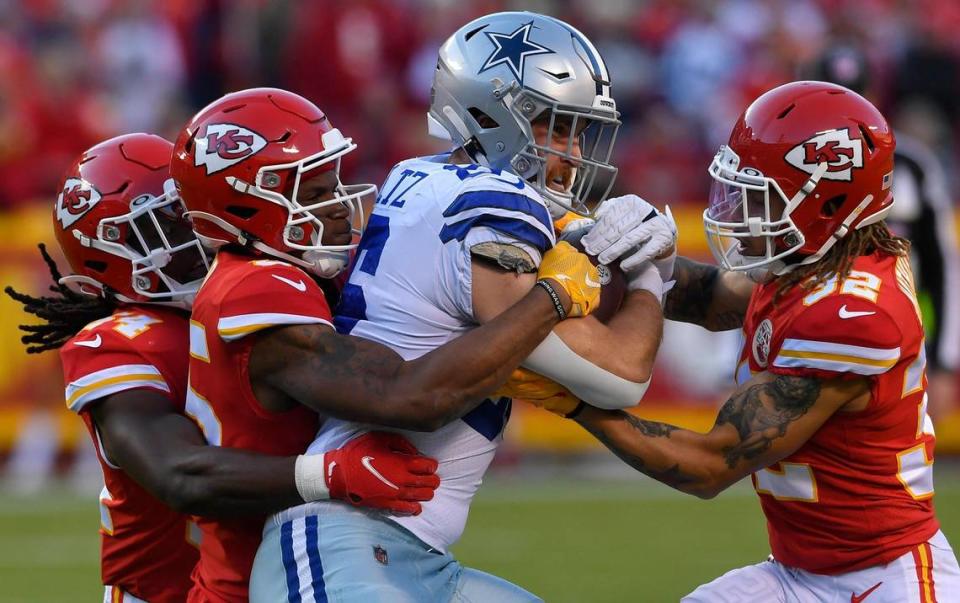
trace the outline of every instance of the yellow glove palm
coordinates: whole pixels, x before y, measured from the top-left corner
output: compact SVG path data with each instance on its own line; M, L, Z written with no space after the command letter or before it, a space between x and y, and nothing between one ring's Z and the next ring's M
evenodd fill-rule
M545 253L541 262L538 273L538 279L551 279L563 289L571 299L572 306L567 315L571 317L586 316L599 306L601 287L597 269L586 255L578 251L567 242L562 241Z
M577 409L580 402L571 392L561 385L535 372L520 368L514 371L508 380L494 395L510 397L525 401L561 416L565 417Z

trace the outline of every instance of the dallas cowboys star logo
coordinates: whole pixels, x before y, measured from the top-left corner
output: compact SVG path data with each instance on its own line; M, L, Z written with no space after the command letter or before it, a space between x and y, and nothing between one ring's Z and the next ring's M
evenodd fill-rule
M554 51L529 40L530 31L533 25L532 21L521 26L510 34L488 32L484 32L488 39L494 44L495 48L478 73L483 72L498 65L505 64L509 67L518 80L522 85L525 59L530 56L555 53Z

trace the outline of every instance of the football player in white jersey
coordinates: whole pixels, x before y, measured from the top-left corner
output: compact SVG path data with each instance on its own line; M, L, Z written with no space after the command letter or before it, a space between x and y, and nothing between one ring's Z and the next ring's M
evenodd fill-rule
M395 166L384 183L368 224L336 320L338 330L387 345L409 361L494 318L532 289L542 254L556 244L553 220L570 211L587 214L584 201L600 178L609 192L616 170L609 162L619 122L605 65L593 45L577 30L555 19L531 13L501 13L483 17L461 28L441 47L429 115L430 131L455 143L452 154L406 160ZM423 453L439 460L440 489L418 518L359 511L346 505L308 504L289 509L269 519L250 579L251 601L519 601L540 600L521 588L488 574L462 567L447 551L464 529L469 506L496 451L512 406L510 398L484 400L474 411L431 433L403 432ZM635 406L647 387L662 328L662 278L656 266L641 260L673 244L669 219L656 212L638 215L639 203L614 203L606 218L640 225L623 240L593 241L597 251L646 242L626 263L628 290L620 310L605 325L592 317L563 321L524 365L562 383L581 398L604 408ZM319 454L367 431L367 425L330 419L326 421L307 454Z

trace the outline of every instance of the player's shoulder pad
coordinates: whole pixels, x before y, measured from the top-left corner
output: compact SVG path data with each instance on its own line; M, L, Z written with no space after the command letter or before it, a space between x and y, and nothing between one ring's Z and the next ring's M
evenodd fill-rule
M452 172L463 171L464 178L452 193L451 198L443 212L444 227L440 237L445 242L454 238L461 241L472 228L485 227L503 234L543 252L555 244L555 236L551 217L545 201L540 195L515 175L474 166L448 165Z
M305 324L328 323L332 322L332 314L327 300L321 288L303 269L286 262L268 259L248 260L240 273L236 275L221 299L217 328L219 333L225 340L230 341L269 327L287 324Z
M61 354L84 356L93 354L102 356L106 354L124 355L134 357L141 357L148 353L152 354L175 353L182 351L187 341L187 318L172 311L164 312L148 309L130 308L116 311L111 316L91 322L61 347Z
M166 354L187 354L188 336L186 319L177 315L132 309L116 312L112 316L93 322L68 341L60 350L65 382L65 401L70 410L80 412L91 402L120 391L143 388L155 389L168 394L172 391L153 359Z
M849 295L833 295L811 304L794 317L781 333L773 333L772 338L777 349L770 362L770 371L800 374L806 371L831 373L869 375L881 374L893 367L900 358L902 337L899 326L886 309L872 301Z
M230 291L236 295L246 295L251 292L260 293L267 291L289 293L293 291L303 293L307 292L322 294L322 290L308 273L300 267L284 261L269 259L256 259L247 261L240 278L236 279Z

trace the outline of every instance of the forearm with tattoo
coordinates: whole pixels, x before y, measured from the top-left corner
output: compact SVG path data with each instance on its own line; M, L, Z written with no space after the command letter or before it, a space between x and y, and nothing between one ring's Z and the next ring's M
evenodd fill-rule
M697 481L695 477L682 472L678 463L663 469L652 468L643 456L632 451L626 447L618 446L618 438L630 437L629 433L616 435L611 431L590 421L589 418L580 418L581 425L623 461L635 469L669 486L683 490L684 485ZM669 438L671 433L681 428L672 425L641 419L621 410L603 412L610 418L618 422L635 433L635 437Z
M576 420L622 460L637 470L674 488L705 497L712 496L743 477L788 455L807 438L803 437L790 442L786 438L790 426L807 414L821 395L821 382L814 378L776 375L738 390L722 407L712 430L706 435L663 423L641 419L623 411L608 411L588 407Z
M664 300L664 315L666 319L696 324L713 331L718 331L738 328L742 325L752 286L743 274L724 271L716 266L696 262L684 257L677 257L673 275L676 283Z

